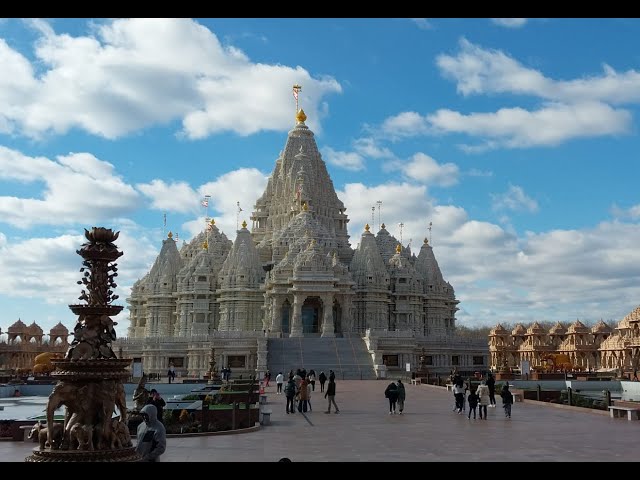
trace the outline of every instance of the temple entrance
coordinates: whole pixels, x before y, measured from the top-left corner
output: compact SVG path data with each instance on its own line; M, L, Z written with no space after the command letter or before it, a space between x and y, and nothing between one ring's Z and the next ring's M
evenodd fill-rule
M282 312L281 322L282 328L282 334L286 334L290 333L290 322L291 306L288 299L283 302L281 313Z
M303 333L320 333L319 320L321 317L322 305L318 297L308 297L303 304L301 313L302 319L302 329Z

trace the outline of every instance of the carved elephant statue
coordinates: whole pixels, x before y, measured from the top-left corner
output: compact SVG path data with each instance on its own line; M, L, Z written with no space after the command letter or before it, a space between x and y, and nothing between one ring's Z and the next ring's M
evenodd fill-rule
M94 428L90 425L75 423L71 428L70 433L71 443L73 447L77 442L77 449L90 451L94 450L93 439Z
M28 438L31 439L37 435L40 450L44 450L47 445L53 450L56 450L60 448L63 440L63 425L59 423L48 423L52 426L51 430L41 422L37 422L32 428L29 434ZM52 434L50 439L49 436L49 430Z
M68 448L71 438L71 428L78 423L91 426L100 431L95 443L95 448L100 449L109 444L112 433L112 424L111 420L116 406L116 397L120 396L124 397L122 382L114 380L105 380L101 382L72 382L62 380L56 384L49 397L47 408L47 423L52 424L54 411L62 405L66 406L63 440L63 448ZM118 409L122 400L118 398ZM126 407L124 407L125 414L126 418Z

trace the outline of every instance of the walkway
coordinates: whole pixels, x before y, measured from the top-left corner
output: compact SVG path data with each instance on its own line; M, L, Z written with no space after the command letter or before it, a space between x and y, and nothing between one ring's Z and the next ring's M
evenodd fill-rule
M354 381L337 381L337 403L341 409L340 414L323 414L327 404L317 386L312 398L313 413L286 415L284 395L275 395L274 385L267 389L272 424L252 433L176 439L168 438L168 450L161 459L165 462L193 461L240 462L275 461L285 456L295 461L381 461L390 462L413 461L515 461L526 462L555 461L638 461L637 440L640 430L640 421L628 421L590 412L529 403L515 403L511 419L505 419L502 408L489 409L489 420L468 420L466 416L452 413L453 395L442 388L406 385L407 399L405 415L388 415L388 402L383 393L388 381ZM0 462L22 461L35 445L21 442L1 442L0 447Z

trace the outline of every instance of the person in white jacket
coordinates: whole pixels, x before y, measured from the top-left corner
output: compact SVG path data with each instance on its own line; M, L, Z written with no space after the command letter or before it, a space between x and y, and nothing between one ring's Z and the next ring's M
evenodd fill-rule
M484 414L484 419L487 420L487 408L490 403L490 399L489 388L486 384L485 380L482 380L480 385L477 388L476 393L479 398L479 413L480 419L483 419L483 412Z
M276 394L282 394L282 388L284 381L284 377L282 372L279 372L276 377L276 380L277 390Z

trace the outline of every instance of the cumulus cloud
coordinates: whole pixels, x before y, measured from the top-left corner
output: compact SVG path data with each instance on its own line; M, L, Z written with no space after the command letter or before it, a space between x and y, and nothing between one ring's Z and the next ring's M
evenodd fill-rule
M353 152L337 151L329 147L324 147L322 150L323 159L327 161L328 163L347 170L355 171L365 170L365 160L359 153Z
M496 25L509 28L518 28L522 27L527 23L528 19L526 18L492 18L491 21Z
M170 184L158 179L154 179L150 183L142 184L137 184L136 188L151 199L150 207L155 209L162 210L169 212L177 212L186 213L198 211L201 199L196 191L190 185L185 182L173 182Z
M362 156L374 159L390 159L395 158L395 155L389 148L380 146L377 140L371 137L365 137L354 140L354 150Z
M3 273L0 277L0 295L10 298L19 298L41 302L56 306L65 306L70 304L79 303L78 297L82 288L76 283L80 278L79 270L83 259L75 252L86 241L83 229L77 229L75 234L66 234L53 237L37 237L24 240L7 238L6 234L0 233L0 269ZM158 243L150 238L147 230L129 221L114 224L120 235L116 243L123 254L118 261L118 272L116 294L121 297L114 303L124 305L133 283L147 272L159 251ZM47 321L39 318L35 320L45 331L52 327L59 319ZM127 316L126 310L116 318L120 323ZM64 322L69 328L74 322ZM118 329L120 336L126 332ZM69 318L74 316L69 312Z
M501 147L520 148L539 146L555 146L571 139L600 136L626 134L631 130L632 116L628 110L615 109L605 104L597 102L583 102L575 104L550 103L535 111L530 111L520 108L503 108L496 112L464 114L443 108L425 118L433 128L443 133L462 133L472 136L479 136L487 139L479 146L478 150Z
M617 104L640 102L640 72L632 69L625 72L618 72L609 65L603 65L603 74L568 80L553 80L537 70L523 66L520 62L500 50L486 49L474 44L463 38L460 42L460 52L455 55L442 54L437 56L436 63L445 77L456 82L458 92L464 95L478 94L505 93L534 96L547 100L561 102L603 102Z
M37 139L47 134L61 134L78 127L92 134L113 139L153 125L166 124L174 120L182 120L182 135L193 140L226 130L245 136L265 129L282 131L291 127L293 120L281 105L292 102L290 86L297 82L304 86L300 101L309 116L309 124L316 132L321 130L319 120L327 109L323 98L328 94L341 92L341 85L331 77L314 77L301 66L270 65L252 62L242 51L230 45L223 45L214 33L195 21L187 19L113 19L95 27L93 35L77 36L58 34L45 21L30 21L38 34L34 55L39 68L37 74L27 58L0 39L0 62L4 67L0 82L0 132L26 135Z
M266 187L269 176L254 168L241 168L222 175L215 180L202 185L196 190L201 198L210 194L209 207L209 213L215 220L216 226L226 234L228 238L235 239L238 224L246 220L250 229L251 223L250 217L256 200ZM206 221L202 217L184 224L182 228L193 236L204 230ZM242 210L238 213L238 201Z
M459 172L459 168L454 163L448 163L440 164L434 159L428 155L418 152L412 156L408 162L404 163L399 163L398 166L405 176L413 180L431 185L436 185L446 187L454 185L458 182Z
M500 194L491 194L492 202L492 208L495 210L500 210L523 211L534 213L538 211L539 207L537 201L527 195L522 187L515 185L509 185L508 191Z
M429 133L429 126L425 118L416 112L402 112L384 120L380 128L380 133L385 137L395 140Z
M22 228L27 228L34 225L50 225L75 224L79 218L90 223L96 221L120 216L131 212L138 207L139 194L119 176L115 172L112 164L101 160L88 153L74 153L58 156L55 161L44 157L31 157L0 145L0 179L25 183L43 182L45 186L37 198L20 198L13 196L0 196L0 221Z

